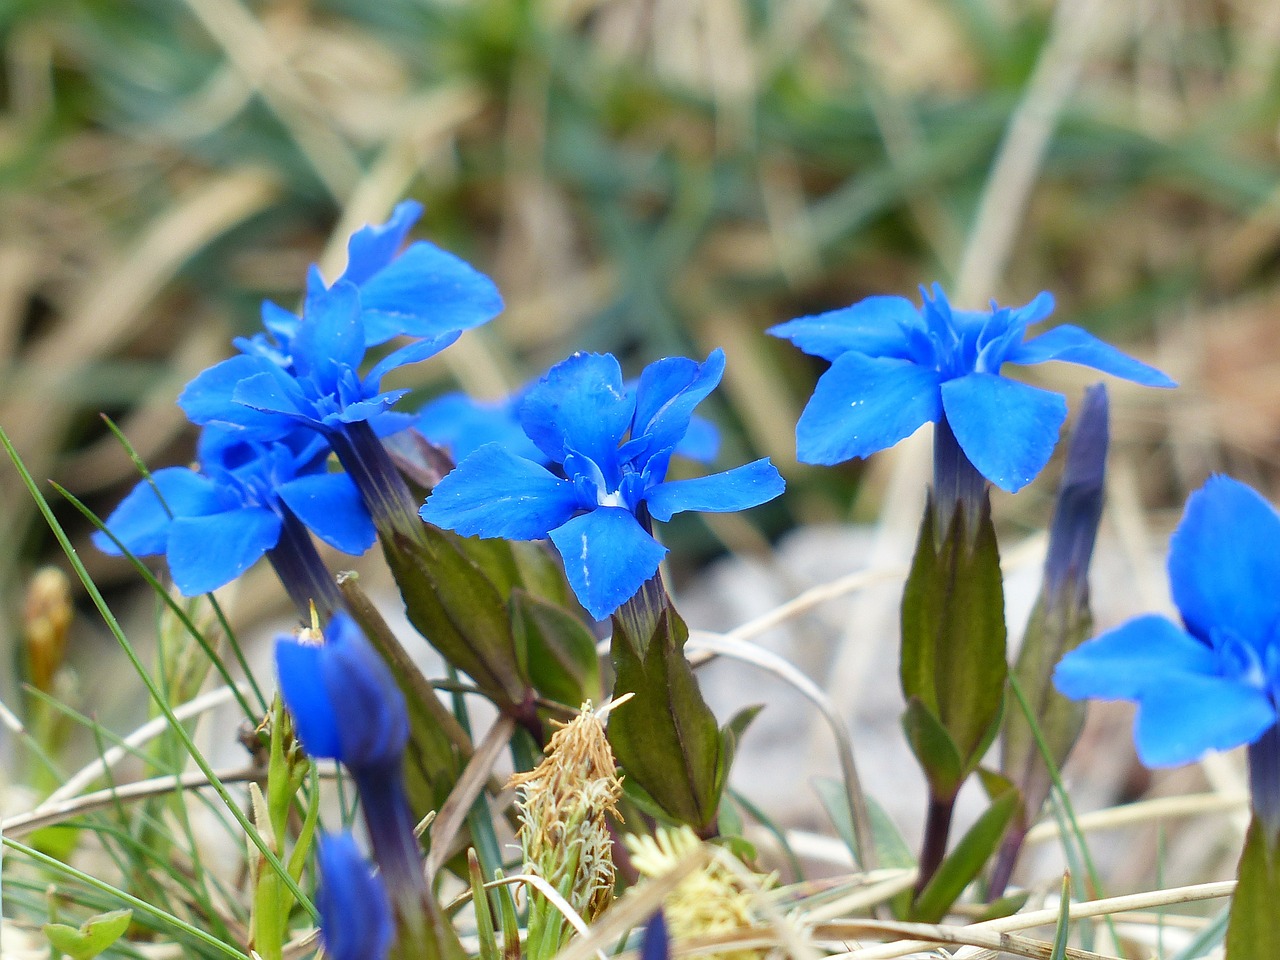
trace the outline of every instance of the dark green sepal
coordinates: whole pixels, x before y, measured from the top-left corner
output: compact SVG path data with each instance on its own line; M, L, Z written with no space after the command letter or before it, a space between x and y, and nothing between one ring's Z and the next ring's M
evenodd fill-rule
M601 694L600 666L593 635L578 617L561 607L518 587L511 591L510 604L513 634L517 648L525 653L527 674L535 690L543 697L576 708L587 700L598 701Z
M1261 819L1256 814L1251 821L1237 870L1237 886L1232 900L1225 941L1227 960L1280 960L1280 875L1280 837L1270 836Z
M524 659L517 650L506 601L485 568L464 551L462 539L424 523L415 537L397 534L391 544L384 541L384 551L402 595L409 621L453 666L469 675L481 690L504 711L518 713L527 700L530 685L520 669ZM487 545L474 547L484 553L492 570L494 559Z
M901 721L909 746L919 762L929 784L931 796L942 798L953 798L958 791L966 775L963 760L952 738L936 716L927 709L919 698L911 697Z
M988 498L984 497L975 523L969 525L963 511L957 511L943 540L937 541L933 503L927 503L916 552L904 592L902 607L902 652L900 673L903 691L908 701L915 699L936 718L949 735L961 759L964 773L971 771L993 738L1001 709L1007 671L1003 587L998 551Z
M616 756L629 781L634 781L668 816L705 834L713 827L727 771L724 742L714 716L702 696L692 669L682 652L689 633L684 622L668 601L644 619L657 623L650 637L636 637L628 625L636 620L615 614L611 647L615 673L614 700L632 692L634 698L610 714L608 736Z

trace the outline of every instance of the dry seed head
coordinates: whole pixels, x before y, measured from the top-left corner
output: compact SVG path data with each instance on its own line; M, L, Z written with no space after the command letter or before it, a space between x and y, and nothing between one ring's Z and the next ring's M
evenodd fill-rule
M510 784L519 790L520 841L526 870L538 874L558 888L587 921L593 920L613 899L614 868L607 816L617 815L616 806L622 786L616 774L614 756L606 738L604 726L587 701L576 718L555 732L546 748L546 757L534 770L513 775Z
M672 940L736 933L756 927L752 906L758 892L772 885L774 877L753 874L754 884L745 875L747 869L735 870L724 862L731 854L723 848L711 847L712 854L705 864L688 875L666 898L663 909ZM654 837L632 835L624 838L634 866L643 877L655 878L670 872L705 844L687 825L677 828L659 827ZM760 960L762 951L741 950L706 955L709 960Z
M23 628L30 679L33 686L46 693L53 693L54 677L63 661L72 614L70 580L59 568L48 566L40 569L33 575L26 592L23 613Z

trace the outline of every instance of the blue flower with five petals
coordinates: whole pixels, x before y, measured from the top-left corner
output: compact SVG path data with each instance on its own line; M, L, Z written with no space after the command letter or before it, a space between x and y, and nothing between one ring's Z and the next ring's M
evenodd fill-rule
M241 574L262 556L283 549L299 522L331 546L350 554L361 554L374 543L374 526L352 481L344 474L325 471L328 448L314 433L295 434L276 441L261 441L211 426L202 433L197 453L200 472L184 467L163 468L138 484L106 519L106 529L135 556L166 555L175 586L187 597L215 590ZM101 531L94 536L95 545L108 554L120 555L121 549Z
M645 368L634 390L627 390L617 359L610 355L580 353L559 364L528 391L519 411L523 429L551 467L517 456L499 442L480 447L439 483L422 509L424 520L460 534L521 540L549 537L565 561L567 578L590 615L603 620L634 595L656 571L666 551L649 533L648 518L664 521L685 510L732 512L761 504L781 494L784 482L767 458L701 479L666 481L669 460L688 430L693 409L719 383L725 356L717 349L701 364L686 358L665 358Z
M1001 376L1004 363L1033 364L1054 360L1077 363L1148 386L1170 387L1176 384L1163 373L1128 356L1077 327L1063 324L1028 340L1026 328L1045 319L1053 310L1053 298L1046 291L1019 309L993 306L989 311L955 311L936 284L931 298L926 293L922 309L897 296L874 296L842 309L794 320L769 329L770 334L790 340L803 351L833 362L821 378L797 425L797 454L804 463L831 464L867 456L896 444L924 424L946 421L967 459L987 480L1012 493L1034 478L1050 458L1067 411L1063 396Z
M1182 627L1159 615L1140 616L1068 652L1056 668L1054 682L1060 692L1073 699L1093 698L1134 701L1138 706L1134 737L1140 759L1149 766L1169 766L1192 762L1210 750L1224 750L1255 741L1276 724L1280 686L1280 515L1255 491L1234 479L1216 475L1189 498L1184 515L1172 537L1168 565L1173 598L1182 616Z

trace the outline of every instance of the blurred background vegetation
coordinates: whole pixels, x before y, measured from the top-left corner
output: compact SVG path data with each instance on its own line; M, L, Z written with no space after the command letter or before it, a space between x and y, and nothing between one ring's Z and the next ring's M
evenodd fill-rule
M1117 432L1142 503L1170 509L1213 468L1269 488L1280 437L1280 179L1280 5L1252 0L900 0L0 0L0 420L36 477L58 480L104 515L136 480L136 470L97 416L106 411L155 467L188 459L194 437L173 400L193 374L229 353L229 336L252 329L262 297L294 303L309 261L340 270L347 233L412 195L428 208L419 232L493 274L509 303L506 314L411 374L425 396L455 387L496 396L576 349L615 350L633 370L662 355L728 350L728 375L710 411L726 432L725 464L770 454L792 483L786 504L714 527L674 528L705 556L719 542L758 548L792 524L847 516L863 467L807 470L795 466L793 424L822 366L761 332L777 321L940 280L962 304L1021 303L1046 287L1059 297L1058 319L1079 323L1166 368L1185 385L1173 395L1115 387ZM24 582L53 545L11 469L0 469L0 637L11 650ZM1087 373L1037 369L1030 375L1077 398ZM91 569L108 583L134 580L130 570L86 550ZM88 527L68 508L64 517L82 542ZM874 496L855 510L873 517Z

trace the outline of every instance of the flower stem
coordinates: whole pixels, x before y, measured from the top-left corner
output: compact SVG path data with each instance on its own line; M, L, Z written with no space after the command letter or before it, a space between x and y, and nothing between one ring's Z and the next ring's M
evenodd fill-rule
M1280 723L1271 727L1249 746L1247 751L1250 780L1252 808L1267 835L1268 844L1275 845L1280 839Z
M934 434L934 484L935 534L939 539L946 538L958 511L962 511L970 540L976 531L986 491L986 480L973 465L960 447L945 416L937 422Z
M330 441L332 448L359 491L384 542L392 541L396 535L417 539L421 536L422 522L418 515L416 501L384 445L366 421L348 423L343 430L332 435Z
M946 798L930 797L919 863L919 872L914 891L918 897L936 873L945 856L954 811L955 795Z
M280 538L276 546L267 551L267 556L304 622L310 622L310 607L313 602L322 621L327 621L335 612L345 607L334 577L324 564L310 536L302 522L286 507L284 511Z

